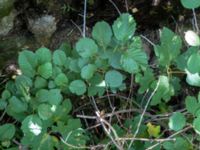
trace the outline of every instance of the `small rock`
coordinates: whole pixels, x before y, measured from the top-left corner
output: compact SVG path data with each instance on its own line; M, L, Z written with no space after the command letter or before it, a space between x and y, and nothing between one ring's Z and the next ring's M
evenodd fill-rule
M57 29L56 24L57 24L55 18L56 17L54 17L50 15L45 15L41 17L36 19L29 19L28 24L29 22L29 29L34 35L38 42L40 42L42 44L47 44L52 35L56 30Z
M0 21L0 38L2 36L6 36L13 27L14 25L14 21L16 14L13 10L8 16L3 17Z

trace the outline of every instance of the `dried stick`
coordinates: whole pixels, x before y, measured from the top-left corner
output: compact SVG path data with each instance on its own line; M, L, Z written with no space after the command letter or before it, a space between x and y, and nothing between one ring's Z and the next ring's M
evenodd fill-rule
M86 17L87 13L86 15L87 11L87 0L84 0L84 10L83 23L83 35L81 36L85 37L86 35Z
M196 15L195 10L196 9L192 9L193 13L194 23L197 33L199 33L199 29Z

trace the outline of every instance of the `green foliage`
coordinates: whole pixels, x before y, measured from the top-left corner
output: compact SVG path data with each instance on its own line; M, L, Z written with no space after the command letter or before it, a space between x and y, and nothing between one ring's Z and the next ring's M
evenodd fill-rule
M140 36L135 36L136 27L136 23L133 17L127 13L122 13L111 26L105 21L97 22L93 28L91 37L80 38L75 45L74 49L64 42L57 50L53 51L43 47L34 52L26 50L19 53L18 62L21 73L7 82L5 88L2 92L0 99L0 110L4 111L7 117L12 119L1 123L0 130L0 135L1 147L15 149L16 144L12 141L19 140L21 144L30 149L37 150L52 149L88 149L88 145L95 144L109 144L107 148L116 149L110 136L114 138L119 137L126 140L122 142L118 139L113 139L117 142L122 143L124 149L128 149L131 137L135 136L137 129L139 129L135 138L149 139L144 141L134 141L130 147L133 149L142 150L156 144L156 140L152 142L151 138L167 138L174 133L179 131L189 124L193 127L197 134L200 134L200 93L197 98L188 95L183 102L181 92L188 93L194 93L196 87L200 87L200 65L199 47L190 47L185 50L180 36L176 35L173 31L165 27L162 29L160 43L154 46L155 58L155 64L154 68L149 64L147 55L143 49L143 45ZM184 136L176 137L176 141L165 141L154 149L156 150L165 149L181 149L183 145L187 150L192 149L188 139L192 141L192 134L187 134L189 135L187 141ZM93 115L98 112L95 103L99 106L98 110L102 109L102 119L98 119L94 121L90 121L77 119L76 114L80 112L89 113ZM95 131L84 130L82 125L86 122L87 128L93 123L102 125L102 120L110 122L103 127L109 131L109 136L101 132L104 129L95 126ZM177 106L176 103L184 103L182 106L186 108L188 114L177 111L173 112ZM169 116L161 113L173 114L166 121L162 121L162 116ZM112 109L112 113L104 117L103 111L108 112ZM144 107L146 111L141 121L141 113ZM91 110L91 106L95 106L95 110ZM123 110L121 112L114 114L119 110ZM17 123L9 123L13 120ZM144 103L151 104L145 106ZM122 114L128 112L128 115ZM112 128L108 125L111 124Z

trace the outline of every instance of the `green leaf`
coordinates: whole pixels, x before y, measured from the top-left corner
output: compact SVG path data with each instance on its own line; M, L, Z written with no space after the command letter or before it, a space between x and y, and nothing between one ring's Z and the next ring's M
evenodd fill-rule
M88 80L88 79L92 78L93 75L96 70L96 66L92 64L89 64L85 66L81 69L81 77L84 79Z
M173 114L169 119L169 128L175 131L178 131L182 129L186 124L186 120L185 116L181 113L180 112L177 112L173 113Z
M26 99L27 103L30 99L30 90L32 87L32 81L29 77L22 75L18 76L17 75L15 82L16 87L17 91L17 93L21 96L22 96Z
M40 89L46 87L47 86L47 82L44 78L37 76L34 82L34 86L36 89Z
M14 125L9 123L7 123L0 126L0 141L10 140L14 137L15 133L16 130Z
M118 51L114 52L111 52L108 56L110 66L111 66L116 69L123 69L121 67L120 60L122 53L121 53Z
M137 73L139 71L139 67L145 67L147 64L147 57L146 53L142 50L141 41L142 40L138 37L134 37L132 40L132 43L129 45L128 50L123 53L120 60L122 67L124 70L130 73Z
M35 73L36 73L35 68L36 70L37 64L38 64L36 55L33 52L25 50L19 53L18 62L20 68L23 74L28 76L29 77L34 77Z
M156 105L160 103L161 103L161 101L162 99L166 101L164 102L168 102L170 99L173 94L174 96L174 90L173 86L169 83L169 80L167 76L160 76L159 78L160 82L158 86L158 88L151 101L151 105ZM152 86L153 86L153 89L155 89L157 82L158 81L155 81Z
M153 72L153 70L149 68L144 72L144 75L140 74L136 74L135 79L136 83L139 83L140 84L139 91L137 91L141 94L143 93L148 89L149 89L151 84L152 84L155 79Z
M51 108L52 106L48 104L40 104L38 107L38 113L39 117L43 120L48 120L50 117L51 119L51 117L53 114L53 112Z
M88 88L88 96L95 96L97 93L100 97L101 96L104 94L106 88L105 88L106 86L103 75L99 74L100 73L95 73L93 77L88 81L90 84L90 86ZM105 84L102 84L103 83Z
M51 77L53 72L52 64L49 62L47 63L46 63L42 65L41 64L38 68L38 72L40 76L41 75L43 78L47 79Z
M200 77L198 73L193 74L191 73L186 69L185 70L187 75L186 80L186 82L190 85L200 87Z
M102 22L97 22L93 28L92 35L92 37L96 40L99 45L105 48L107 47L111 40L112 35L112 31L110 26L109 25L109 24L104 21L100 21Z
M184 150L190 150L191 149L191 145L189 144L187 140L181 137L177 137L175 141L168 141L163 143L163 146L165 150L181 150L179 149Z
M40 119L37 115L31 115L27 116L22 122L22 124L21 128L24 134L31 137L34 136L34 137L40 135L42 131L42 129L43 125L42 127L42 121Z
M123 13L123 15L122 13L118 19L117 17L117 19L114 23L112 27L114 34L117 40L122 41L126 41L132 38L133 35L136 29L136 23L133 17L127 13Z
M62 87L66 87L68 83L68 79L66 75L64 73L60 73L55 79L55 81L56 85Z
M50 150L54 150L56 146L59 142L57 137L49 135L50 134L46 133L42 136L42 139L37 141L39 142L37 145L37 150L46 150L44 149Z
M58 122L56 127L55 125L53 128L54 133L55 132L57 132L61 133L62 137L67 140L66 142L70 144L75 146L82 147L86 144L87 137L84 135L84 131L81 127L81 123L79 119L69 119L67 123L67 125L66 125L62 122ZM70 147L67 147L67 149L70 149ZM65 146L66 148L66 145Z
M85 83L81 80L75 80L71 82L69 86L70 91L75 94L78 95L83 95L86 91L86 87Z
M176 61L175 59L178 69L183 70L185 70L186 66L187 68L187 63L188 59L193 53L197 53L198 49L198 47L191 47L186 50L188 51L186 51L177 57Z
M80 69L78 63L78 59L70 59L69 64L69 69L74 72L79 73L80 71Z
M147 128L147 130L150 136L155 137L155 138L159 137L160 133L160 126L158 125L159 126L154 125L149 122L147 125L148 130Z
M62 103L62 104L57 106L56 110L53 115L53 119L51 120L55 120L53 121L57 122L59 121L66 122L67 119L68 121L68 116L67 118L68 113L72 110L72 105L70 99L65 99Z
M39 90L36 94L36 97L37 101L42 102L47 102L52 105L59 105L61 103L62 99L62 97L60 89L53 89L49 90L49 91L45 89L43 89Z
M189 58L187 62L187 68L190 73L194 74L200 72L200 62L199 64L200 60L200 55L198 51L197 53L193 53Z
M7 105L7 101L3 99L0 99L0 110L4 110L5 109Z
M154 48L155 53L158 58L160 66L167 66L171 64L173 60L174 61L175 61L177 57L180 53L180 51L182 44L181 38L174 33L169 29L165 27L164 27L161 33L161 43L160 45L156 45Z
M65 66L67 62L67 58L65 52L60 50L56 50L55 52L54 50L53 57L53 63L59 66Z
M189 96L187 96L185 100L185 103L187 111L192 114L193 114L194 116L198 109L199 110L200 109L200 105L197 101L195 97Z
M139 67L136 61L130 57L129 53L126 53L122 55L121 58L121 64L123 68L123 69L129 73L135 73L139 71Z
M51 89L48 94L48 103L52 105L59 105L61 102L63 98L61 94L61 90L59 89Z
M113 70L109 70L111 71L106 72L105 77L105 81L108 86L112 88L116 88L121 86L123 81L123 77L121 73L117 71Z
M2 99L6 100L7 99L11 97L11 93L7 90L4 90L2 93Z
M83 68L84 66L88 65L90 60L88 59L90 58L79 58L78 61L78 66L79 68Z
M40 102L46 102L50 99L48 99L49 91L45 89L43 89L39 90L36 94L36 100Z
M200 7L200 1L198 0L181 0L182 5L186 8L191 9L197 8Z
M21 101L21 100L14 96L12 96L9 100L9 107L10 107L13 109L11 110L17 113L24 112L28 109L27 103Z
M88 38L81 38L76 44L76 51L78 52L81 57L86 58L94 56L97 52L98 51L98 47L94 41L92 39Z
M67 56L70 56L72 52L71 46L69 42L64 42L60 45L59 50L60 50L64 51Z
M43 64L49 62L51 62L51 57L52 59L51 53L52 52L48 49L44 47L40 48L35 52L37 53L35 53L38 60L39 65L40 64Z
M196 132L196 133L200 134L200 116L198 116L198 117L194 119L193 124L194 129Z

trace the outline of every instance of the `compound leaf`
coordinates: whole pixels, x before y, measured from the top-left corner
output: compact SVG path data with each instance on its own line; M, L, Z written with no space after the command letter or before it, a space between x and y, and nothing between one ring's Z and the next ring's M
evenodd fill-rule
M155 53L158 58L159 64L162 66L167 66L171 64L171 62L176 60L176 58L180 53L180 51L182 44L181 38L174 33L169 29L165 27L162 31L161 34L161 43L160 45L156 45L154 48Z

